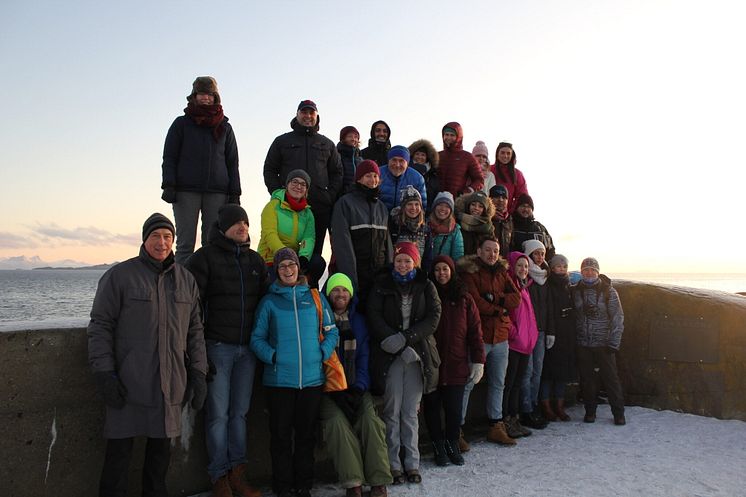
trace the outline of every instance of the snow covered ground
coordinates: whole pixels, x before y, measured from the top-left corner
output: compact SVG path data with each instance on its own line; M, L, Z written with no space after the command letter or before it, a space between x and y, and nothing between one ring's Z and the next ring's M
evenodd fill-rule
M420 485L389 486L389 496L466 497L478 496L523 497L604 497L608 496L683 497L746 497L746 422L732 420L728 421L666 411L661 412L639 407L628 407L626 411L627 426L614 426L608 406L599 406L596 424L582 423L583 407L574 407L568 411L573 420L565 423L552 423L544 430L535 430L532 436L520 439L516 447L501 447L482 440L473 441L471 451L465 454L466 464L462 466L435 467L428 455L424 457L421 466L423 481ZM335 485L318 483L311 493L316 497L344 497L344 490ZM209 497L208 492L197 497ZM264 495L272 495L267 488Z

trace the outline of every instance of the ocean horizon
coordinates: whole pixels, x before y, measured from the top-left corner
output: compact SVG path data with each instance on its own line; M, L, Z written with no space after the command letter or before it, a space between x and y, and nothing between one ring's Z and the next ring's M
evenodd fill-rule
M38 269L34 270L0 270L0 331L81 327L87 324L98 281L105 271L101 269ZM612 273L607 275L613 280L627 280L732 293L746 292L746 274L694 273Z

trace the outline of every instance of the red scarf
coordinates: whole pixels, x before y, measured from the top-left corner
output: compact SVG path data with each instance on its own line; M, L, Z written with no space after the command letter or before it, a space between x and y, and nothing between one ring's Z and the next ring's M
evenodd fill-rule
M223 110L221 104L207 105L197 105L192 100L184 110L185 114L188 116L199 126L212 128L214 138L217 143L225 130L223 123L224 119Z
M455 228L455 220L451 217L443 222L441 222L433 216L430 220L429 224L430 226L431 232L437 235L440 234L446 234L452 232Z
M285 195L285 200L292 210L299 212L306 208L308 204L307 203L307 199L304 197L299 200L296 200L292 197L286 192Z

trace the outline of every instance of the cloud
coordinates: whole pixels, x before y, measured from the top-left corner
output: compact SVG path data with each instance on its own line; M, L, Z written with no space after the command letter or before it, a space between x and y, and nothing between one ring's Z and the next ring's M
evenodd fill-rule
M38 242L30 237L8 232L0 232L0 248L6 249L27 248L33 248L38 246Z
M61 227L53 223L45 224L37 223L37 225L29 227L34 235L38 237L46 244L60 244L64 245L69 244L93 246L103 246L124 244L129 245L140 243L140 237L137 233L123 234L112 233L108 231L92 226L84 227L78 227L70 229Z

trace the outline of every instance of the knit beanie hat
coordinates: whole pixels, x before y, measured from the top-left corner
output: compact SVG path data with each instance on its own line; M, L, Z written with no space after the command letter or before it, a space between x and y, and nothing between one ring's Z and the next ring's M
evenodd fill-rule
M600 273L600 267L598 262L596 258L591 257L587 257L582 261L581 266L581 271L584 269L589 268L594 269L598 272Z
M275 253L273 260L273 265L276 267L281 263L286 260L290 260L294 262L299 266L300 266L299 258L295 251L287 247L283 247Z
M450 256L446 255L438 255L433 259L431 268L432 266L431 274L434 270L435 266L439 263L445 263L450 268L452 277L456 274L455 264L453 260Z
M360 136L360 134L358 130L353 126L346 126L341 129L340 133L340 137L339 140L343 142L345 138L348 134L353 133L358 135L358 139Z
M248 216L245 210L239 204L225 204L218 209L218 227L223 233L239 221L245 221L248 225L249 221Z
M400 157L404 159L408 164L410 161L410 153L407 147L400 145L393 146L388 152L387 157L388 161L396 157Z
M412 258L416 267L419 267L420 263L420 255L419 250L416 244L412 242L404 241L396 244L394 248L394 260L398 254L406 254Z
M499 184L494 186L490 188L489 193L489 198L495 198L502 197L508 199L508 193L507 188L503 185Z
M523 194L517 198L516 206L520 206L524 204L528 204L531 208L533 211L534 207L534 203L533 200L531 196L527 194Z
M522 246L524 250L524 254L530 257L533 252L539 249L546 249L545 245L540 241L535 239L531 239L523 242Z
M301 169L296 169L289 172L286 179L285 185L287 186L293 178L299 178L305 181L309 190L311 185L311 179L307 172Z
M173 223L165 215L158 213L154 213L148 218L147 218L143 225L142 232L142 241L144 242L154 230L164 228L170 230L173 236L175 236L175 228Z
M299 111L306 108L310 108L318 112L316 104L313 101L309 100L304 100L300 102L298 106L297 111Z
M482 203L486 213L489 208L490 201L486 195L480 190L472 193L467 196L464 200L464 205L468 214L468 209L470 204L474 202Z
M472 154L473 156L481 155L485 156L489 158L489 153L488 149L486 145L483 141L477 141L473 149Z
M349 277L343 273L335 273L329 277L326 283L326 292L327 298L333 289L340 286L348 290L348 291L352 297L354 293L353 285Z
M446 203L453 213L454 210L454 202L453 195L447 191L443 191L438 193L432 203L432 209L434 209L437 205L441 203Z
M399 206L403 209L406 204L411 201L418 201L422 204L421 196L418 190L412 185L408 185L406 189L401 191L400 195L400 199Z
M359 181L362 177L371 172L374 172L380 176L380 170L376 162L372 160L368 159L358 164L355 171L355 182Z
M569 265L569 262L568 258L563 255L559 254L557 254L551 259L550 264L549 264L551 269L552 267L559 265Z
M192 93L186 99L191 102L194 97L197 93L204 93L213 95L215 100L215 104L221 104L220 96L218 92L218 86L216 81L213 77L207 76L201 76L196 78L193 84Z

